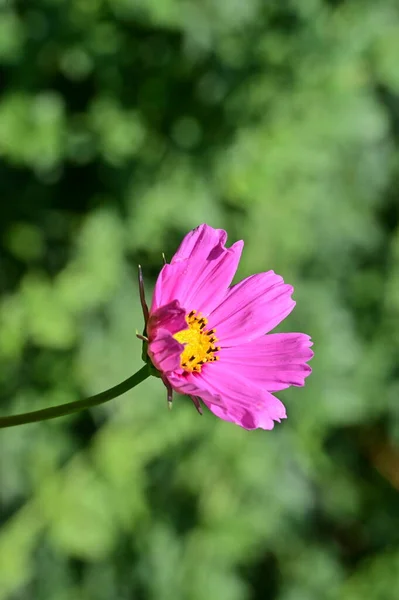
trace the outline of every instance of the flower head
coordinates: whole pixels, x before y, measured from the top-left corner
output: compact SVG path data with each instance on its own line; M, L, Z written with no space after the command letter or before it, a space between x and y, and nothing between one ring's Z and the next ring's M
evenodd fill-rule
M237 242L227 249L225 245L228 236L225 231L203 224L192 231L185 237L170 263L164 265L157 280L149 313L142 297L146 320L146 334L148 338L148 355L168 389L168 398L171 402L173 390L190 396L200 412L201 408L200 400L218 417L235 423L247 429L273 429L274 422L286 417L285 407L272 393L292 386L302 386L311 369L306 363L313 357L310 337L302 333L269 334L293 309L296 303L291 298L293 287L285 284L282 277L271 271L250 276L236 285L230 286L237 269L243 247L243 241Z

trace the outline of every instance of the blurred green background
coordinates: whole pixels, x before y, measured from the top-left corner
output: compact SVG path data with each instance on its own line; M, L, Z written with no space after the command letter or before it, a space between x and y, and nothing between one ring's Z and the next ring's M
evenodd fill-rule
M178 398L170 414L161 381L154 379L102 407L73 417L0 431L0 600L391 600L399 599L399 5L395 0L0 0L0 410L3 415L50 406L106 389L132 374L141 364L141 346L134 333L143 326L136 282L136 264L142 263L149 293L162 263L162 251L170 258L185 232L202 222L227 229L230 241L246 240L239 277L273 268L295 287L296 308L282 330L303 331L315 338L313 372L305 388L281 393L290 417L271 432L247 432L205 413L201 419L188 399Z

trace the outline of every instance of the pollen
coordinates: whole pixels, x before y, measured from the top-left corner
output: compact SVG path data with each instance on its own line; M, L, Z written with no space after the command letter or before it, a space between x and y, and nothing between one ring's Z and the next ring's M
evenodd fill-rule
M189 328L177 332L173 337L179 342L184 345L184 349L181 355L181 367L188 372L200 372L203 364L217 361L220 357L214 353L219 351L220 347L215 345L218 340L215 335L215 330L206 328L208 320L195 310L192 310L185 318Z

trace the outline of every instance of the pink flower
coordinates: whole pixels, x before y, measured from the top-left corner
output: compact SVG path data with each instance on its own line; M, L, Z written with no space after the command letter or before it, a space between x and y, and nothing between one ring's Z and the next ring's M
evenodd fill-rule
M293 310L295 303L291 297L293 288L272 271L253 275L233 286L231 282L237 269L243 247L243 241L237 242L227 249L225 245L228 236L225 231L203 224L192 231L185 237L170 264L165 264L157 280L149 314L142 294L148 340L148 355L168 389L168 400L172 400L172 390L190 396L200 412L200 399L216 416L249 429L259 428L272 429L275 422L287 417L285 407L272 393L293 386L303 386L305 378L312 372L307 363L313 356L310 337L302 333L268 334Z

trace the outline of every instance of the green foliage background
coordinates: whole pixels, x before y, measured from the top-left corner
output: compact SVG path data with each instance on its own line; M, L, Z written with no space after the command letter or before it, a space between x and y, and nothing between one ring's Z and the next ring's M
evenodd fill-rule
M202 222L227 229L231 241L243 238L246 244L239 277L272 268L296 287L297 307L283 328L312 334L315 344L314 371L305 388L281 393L290 417L272 432L247 432L207 414L200 418L189 401L179 397L169 414L161 382L153 378L118 400L75 417L0 431L0 600L210 600L387 600L399 598L399 195L399 5L391 0L0 0L0 411L9 414L57 404L108 388L139 369L141 348L134 334L142 325L136 281L136 264L142 262L149 292L162 263L161 251L170 258L185 232Z

